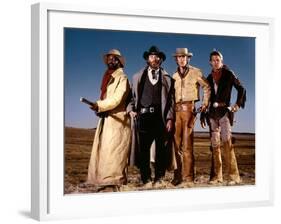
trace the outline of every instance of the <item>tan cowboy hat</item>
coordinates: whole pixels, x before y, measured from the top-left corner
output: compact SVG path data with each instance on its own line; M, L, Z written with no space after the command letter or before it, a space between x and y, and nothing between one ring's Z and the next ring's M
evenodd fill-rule
M112 55L116 56L119 60L122 66L124 67L125 63L125 59L121 54L119 50L115 49L111 49L108 53L103 56L104 63L106 64L107 62L107 57L108 55Z
M193 55L193 53L187 51L189 50L186 48L176 48L176 53L172 55L175 57L178 56L186 55L184 56L192 57Z

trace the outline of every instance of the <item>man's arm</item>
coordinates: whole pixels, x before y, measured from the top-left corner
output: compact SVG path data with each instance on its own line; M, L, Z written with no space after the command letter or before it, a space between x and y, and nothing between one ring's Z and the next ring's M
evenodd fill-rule
M236 90L237 90L237 95L236 104L240 109L240 107L244 108L246 99L246 90L243 86L239 79L236 77L234 73L232 73L233 80L233 84Z
M170 89L168 95L168 101L169 99L168 105L168 109L166 118L167 122L169 120L174 120L175 118L175 92L174 83L174 79L171 78L171 84Z
M126 108L127 113L133 118L137 116L135 105L135 94L132 82L130 85L130 92L128 98L129 96L128 103L128 104Z
M127 100L123 97L127 97L127 96L129 89L129 85L127 77L125 75L121 77L117 88L116 91L113 96L107 97L107 98L103 100L99 100L96 102L98 107L98 112L103 112L107 111L112 110L118 106L122 101L123 100Z
M168 101L169 99L168 106L168 110L166 118L166 131L171 134L174 128L175 114L175 95L174 80L175 79L171 78L171 84L168 96Z
M203 76L202 72L200 70L200 73L197 80L201 87L202 87L203 91L203 98L202 107L208 108L211 93L211 89L207 79Z

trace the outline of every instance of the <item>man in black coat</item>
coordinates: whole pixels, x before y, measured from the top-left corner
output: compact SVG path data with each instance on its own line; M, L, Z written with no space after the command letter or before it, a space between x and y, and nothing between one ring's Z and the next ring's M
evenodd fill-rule
M165 54L159 50L156 46L152 46L149 50L144 52L143 57L146 61L147 65L133 76L132 85L132 96L131 101L128 106L127 110L132 118L137 120L135 127L136 131L133 132L135 135L132 148L135 151L137 159L137 165L140 169L141 177L143 184L147 184L151 183L150 154L150 149L153 142L155 141L155 175L154 182L160 181L162 177L164 177L168 159L167 156L167 135L172 136L173 125L174 121L174 92L173 80L161 66L161 64L166 58Z
M246 90L235 75L227 66L223 64L223 55L218 51L215 50L210 53L210 57L209 59L212 70L207 79L210 85L211 89L210 105L208 114L209 118L209 124L211 136L212 164L210 180L210 184L223 183L221 151L220 146L220 138L222 139L226 169L227 180L228 185L232 185L240 183L240 177L236 159L233 145L232 144L231 127L233 124L233 113L238 111L240 107L244 108L246 97ZM236 103L231 106L231 93L233 86L237 91L237 96Z

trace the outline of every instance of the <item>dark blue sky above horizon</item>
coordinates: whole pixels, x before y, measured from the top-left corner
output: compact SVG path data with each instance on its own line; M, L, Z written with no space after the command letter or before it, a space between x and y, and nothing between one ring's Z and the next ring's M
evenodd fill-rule
M236 122L233 128L233 132L255 132L255 38L249 37L217 36L205 35L164 33L148 32L122 31L69 28L65 28L64 37L64 80L65 102L65 126L85 128L91 128L96 127L98 119L93 111L88 108L86 104L82 104L79 100L81 96L93 101L98 99L100 92L100 85L106 66L103 62L102 56L113 48L119 49L126 59L126 64L124 70L130 81L135 73L147 64L142 56L144 51L148 50L150 46L155 45L166 54L166 59L161 66L172 76L177 67L174 59L172 55L177 47L187 47L193 54L190 64L201 69L205 77L210 73L209 54L214 48L220 50L224 57L224 63L232 69L244 85L247 91L247 99L245 109L241 109L236 115ZM195 128L195 131L209 131L206 129L202 129L197 120ZM237 90L233 89L232 96L232 102L235 103Z

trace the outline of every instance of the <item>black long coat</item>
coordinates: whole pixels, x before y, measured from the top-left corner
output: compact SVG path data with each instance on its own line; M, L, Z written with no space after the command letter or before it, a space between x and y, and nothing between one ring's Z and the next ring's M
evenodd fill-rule
M174 104L174 81L163 68L159 68L161 69L161 78L162 83L161 96L161 110L162 118L165 125L168 119L174 121L175 117ZM131 99L127 107L127 112L133 111L137 112L137 108L139 108L139 102L141 83L142 78L146 71L147 67L145 67L134 75L131 85ZM129 160L129 164L138 166L139 145L138 138L138 134L136 120L131 122L132 126L132 142L130 156ZM167 148L167 169L172 170L176 168L175 156L172 142L173 140L173 135L172 133L169 135L167 135L167 140L166 144Z

